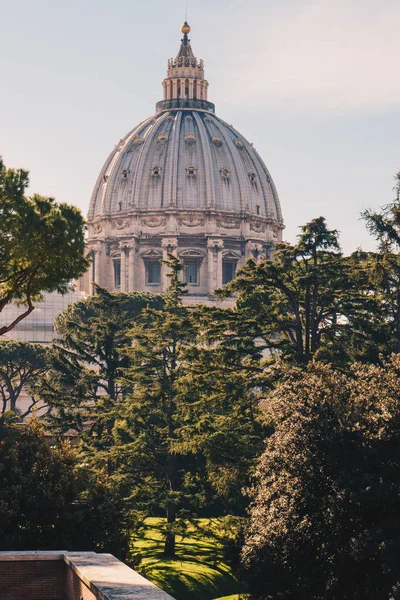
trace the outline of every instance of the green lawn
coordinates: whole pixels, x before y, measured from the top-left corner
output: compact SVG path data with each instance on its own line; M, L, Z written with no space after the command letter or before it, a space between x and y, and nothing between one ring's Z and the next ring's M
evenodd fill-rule
M144 526L133 541L134 552L140 554L142 559L139 565L134 568L177 600L238 600L239 587L228 566L224 561L222 553L222 541L227 522L225 518L215 519L198 519L195 525L190 525L185 537L177 536L176 553L176 560L166 559L162 556L163 548L163 539L159 529L164 520L156 518L150 518L145 521Z

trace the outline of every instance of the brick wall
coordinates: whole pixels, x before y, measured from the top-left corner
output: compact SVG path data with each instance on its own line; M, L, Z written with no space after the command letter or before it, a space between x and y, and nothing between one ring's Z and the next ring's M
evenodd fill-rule
M98 596L93 593L89 588L79 577L72 569L67 566L66 573L66 600L98 600Z
M0 596L1 600L65 600L65 586L66 564L61 560L54 560L50 561L42 560L38 560L20 561L16 560L14 561L0 561ZM93 597L89 597L84 600L92 600Z

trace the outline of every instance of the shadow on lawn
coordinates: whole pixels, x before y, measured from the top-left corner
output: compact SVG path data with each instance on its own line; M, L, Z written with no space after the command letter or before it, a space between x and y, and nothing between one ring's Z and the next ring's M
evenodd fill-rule
M215 521L205 521L205 526L192 526L185 536L177 536L176 559L166 559L162 552L163 548L163 542L159 532L159 522L150 518L140 533L135 544L141 556L142 560L137 570L165 591L169 593L177 600L210 600L236 594L240 591L237 582L230 572L229 568L224 562L222 547L222 535L217 535L215 531Z

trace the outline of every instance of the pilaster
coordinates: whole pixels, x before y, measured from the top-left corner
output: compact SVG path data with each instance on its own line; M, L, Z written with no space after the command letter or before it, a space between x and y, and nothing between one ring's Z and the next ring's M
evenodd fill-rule
M164 237L161 242L162 250L162 257L164 261L168 260L168 254L172 254L177 257L178 239L175 237ZM163 263L161 271L162 291L165 292L169 284L169 281L167 276L168 272L168 266Z

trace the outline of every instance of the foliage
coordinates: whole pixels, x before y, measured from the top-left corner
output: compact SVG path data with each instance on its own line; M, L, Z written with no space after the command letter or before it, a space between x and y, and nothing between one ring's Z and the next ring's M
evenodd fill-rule
M80 435L82 456L96 472L109 474L125 500L133 521L152 515L166 514L168 523L164 529L166 554L174 555L175 532L183 530L199 511L243 511L244 505L241 487L248 482L248 470L262 450L263 431L258 419L258 400L241 368L246 352L239 361L226 341L216 347L214 338L207 335L208 315L202 314L202 309L184 307L181 298L186 286L180 282L181 263L170 254L169 260L171 285L164 296L140 294L115 294L99 289L98 295L68 308L57 320L56 325L63 338L55 341L50 357L51 368L43 378L41 396L54 409L49 424L60 432L74 430ZM226 376L221 377L221 361L226 358Z
M128 330L141 310L147 306L161 306L163 301L160 296L139 293L125 294L111 293L104 289L97 288L97 295L73 304L57 317L55 324L56 330L62 337L55 340L49 354L49 362L50 368L40 382L41 398L54 409L50 425L57 430L63 432L74 429L77 433L85 432L86 437L99 439L97 446L103 448L110 433L114 418L112 414L115 404L123 398L124 390L119 379L128 362L122 350L129 342Z
M399 253L400 247L400 173L396 174L396 200L389 204L380 212L376 212L369 210L364 211L362 215L370 232L378 240L378 253L371 253L371 280L375 287L376 291L381 297L381 310L389 326L388 338L392 351L400 352L400 257Z
M0 341L0 399L2 404L0 408L0 416L10 410L17 414L17 402L23 390L26 394L30 393L30 404L24 413L19 413L21 420L31 413L38 406L38 400L33 391L33 386L38 377L45 371L46 365L46 351L42 346L20 341Z
M130 366L125 371L123 380L125 388L132 390L120 407L119 418L113 431L115 444L113 455L116 459L118 471L128 480L130 498L136 509L148 514L150 507L164 511L167 518L167 527L165 531L165 554L172 557L175 552L176 519L184 510L185 515L194 511L202 502L201 464L197 457L186 452L182 453L177 446L179 429L182 423L179 408L182 402L177 389L177 381L187 373L188 364L184 353L196 337L196 327L189 310L182 305L181 296L186 286L179 281L179 274L183 266L174 256L169 255L168 264L171 268L170 279L171 283L165 296L165 304L163 309L145 308L130 331L131 343L127 351Z
M250 520L242 552L240 574L254 600L304 598L312 600L360 599L387 600L399 597L398 555L400 548L400 482L398 477L400 466L400 397L398 381L400 370L400 355L394 356L382 366L354 364L346 377L327 365L312 362L304 374L299 368L283 369L277 374L282 380L266 405L266 418L274 423L275 432L268 441L258 468L256 484L250 493L253 499L250 511Z
M162 519L152 518L146 519L141 528L132 538L133 554L140 559L140 564L135 563L135 568L148 579L178 600L211 600L239 592L239 585L232 575L223 555L223 548L226 538L232 535L235 530L235 525L230 517L208 519L196 519L183 534L177 536L175 559L167 559L162 556L163 545L162 528ZM232 595L232 600L239 597Z
M186 350L187 372L178 382L178 388L185 398L185 402L182 406L181 426L179 432L181 449L204 457L208 479L214 492L216 503L212 504L212 498L208 497L208 504L218 511L218 502L225 514L243 514L247 501L242 492L242 487L248 484L248 478L256 459L263 451L263 441L268 431L261 423L259 406L260 394L259 387L263 372L260 349L255 342L253 332L246 322L240 321L233 310L198 306L193 313L193 317L198 325L197 340Z
M245 482L250 463L261 449L261 429L255 418L256 405L239 372L229 381L220 377L222 353L202 336L203 321L200 310L185 307L180 297L185 290L178 277L183 265L171 254L168 261L171 284L165 297L165 306L160 310L148 308L142 311L130 333L132 341L127 353L130 363L124 374L123 381L126 389L131 388L118 410L120 416L113 431L115 446L107 457L107 461L114 460L113 467L126 488L126 492L136 511L141 511L144 515L165 513L166 517L165 538L165 556L175 556L175 533L187 527L190 520L204 508L220 503L237 507L241 485ZM241 393L245 388L246 395L242 400Z
M84 221L79 209L64 203L57 204L54 199L36 195L28 198L25 194L28 183L28 173L23 170L7 169L0 158L0 313L8 303L14 300L26 305L26 310L11 323L0 327L0 336L9 331L34 309L34 302L41 298L42 291L65 293L72 279L77 278L86 271L89 265L88 259L84 257Z
M324 219L320 217L303 226L296 245L286 243L276 244L273 260L264 260L257 264L251 260L239 272L237 277L219 293L223 296L237 293L237 316L248 323L249 331L259 337L270 356L305 364L313 357L342 362L350 361L359 348L365 354L365 345L369 343L368 333L371 329L371 312L377 314L373 295L368 294L368 288L363 269L356 255L344 258L340 251L337 231L328 229Z
M77 462L76 452L65 442L52 448L47 444L41 428L37 422L22 426L18 424L15 416L10 410L0 418L0 549L31 550L65 548L71 550L93 550L113 552L122 557L125 553L127 537L125 533L122 507L107 479L94 477L85 467Z

